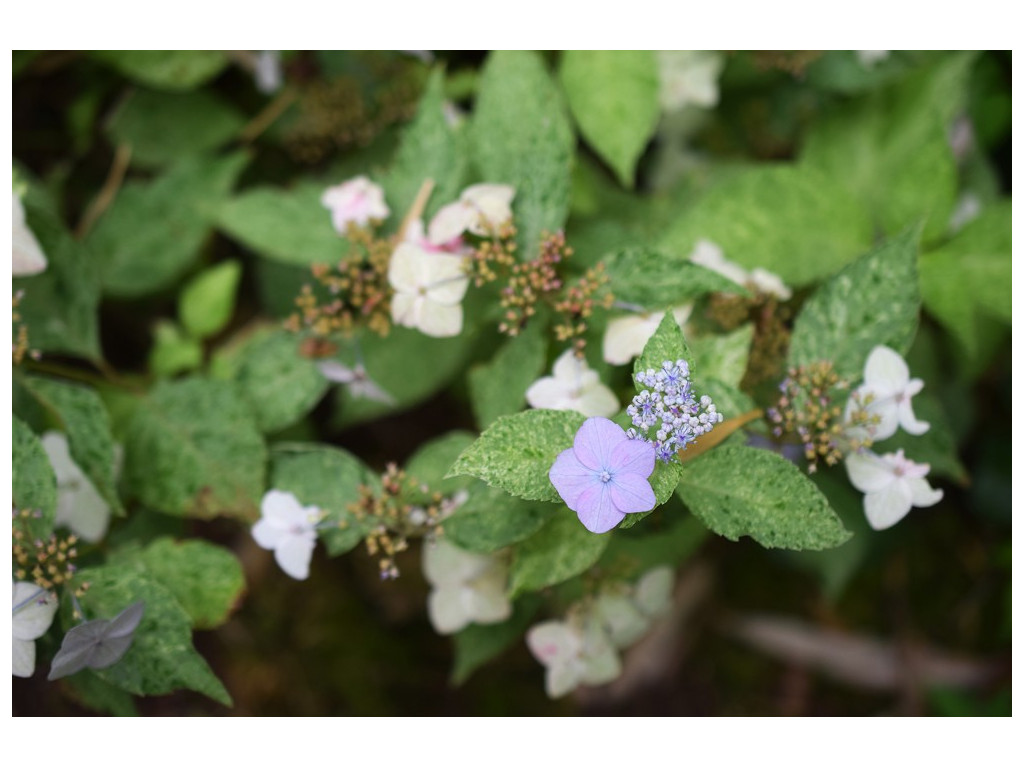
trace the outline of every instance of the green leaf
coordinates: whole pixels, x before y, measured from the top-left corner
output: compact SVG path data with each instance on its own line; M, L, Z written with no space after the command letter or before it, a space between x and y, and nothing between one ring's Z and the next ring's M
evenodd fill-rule
M988 315L1008 324L1011 320L1012 205L1008 200L988 208L976 219L968 224L947 243L938 249L922 255L919 262L922 295L925 308L933 315L961 342L972 357L978 355L981 349L979 315Z
M876 345L886 345L904 355L909 348L917 328L920 301L917 273L918 231L909 231L884 243L846 267L817 289L804 306L795 322L788 359L789 365L795 367L823 360L832 360L839 375L854 381L861 379L864 361Z
M509 593L511 597L564 582L590 568L601 556L612 537L608 535L596 535L584 528L574 513L563 507L535 534L518 545L515 550L509 576Z
M638 577L647 570L659 565L677 566L689 559L709 536L708 530L696 517L686 514L681 514L670 520L666 519L668 527L641 535L629 535L613 536L600 564L625 577Z
M572 446L575 435L586 417L576 412L534 409L513 415L500 417L482 434L478 440L461 454L446 476L471 475L523 499L558 502L560 497L548 478L548 473L558 454Z
M560 78L567 97L569 107L582 135L612 168L624 186L632 187L637 162L655 131L660 113L658 64L652 51L617 51L569 50L562 55Z
M186 330L195 338L205 338L215 334L222 330L232 316L235 304L235 295L242 273L241 263L236 260L227 260L205 270L190 280L183 289L179 299L179 317Z
M690 346L694 360L695 370L700 372L701 382L710 377L714 378L733 387L738 388L747 368L750 348L754 333L753 323L746 323L730 333L697 337L690 340Z
M261 431L274 432L289 426L311 411L328 389L329 383L318 369L314 361L300 354L298 336L283 330L279 330L256 339L243 348L235 378L236 383L248 403Z
M466 488L475 482L467 477L444 478L446 474L461 453L475 441L476 435L467 431L455 430L421 445L405 465L405 471L409 477L428 486L431 492L438 492L445 496L449 496L461 489Z
M100 356L98 317L100 288L95 256L87 247L73 239L60 220L45 203L42 193L32 186L23 201L27 225L36 237L48 260L47 269L34 277L13 279L13 292L25 291L17 311L27 328L30 348L45 352L62 352L97 360Z
M269 487L293 493L303 505L315 505L328 515L326 519L337 522L339 527L323 529L320 533L330 555L335 556L351 550L360 542L366 532L364 524L346 509L348 504L358 501L360 484L379 489L379 477L353 455L341 449L319 444L282 443L274 446L272 451Z
M90 388L46 378L26 377L21 381L35 398L51 415L67 436L70 455L116 514L123 516L125 512L117 492L115 451L109 416L99 396Z
M182 373L197 370L203 363L203 348L201 342L184 334L181 328L173 321L161 320L154 326L154 344L150 350L148 362L151 371L157 378L170 378Z
M677 492L684 502L713 532L735 541L741 536L749 536L766 548L823 549L839 546L850 537L824 495L796 466L772 451L740 446L721 446L684 465Z
M538 53L523 51L494 51L488 57L480 76L477 99L469 132L473 161L484 182L511 184L517 191L513 205L518 233L519 259L526 260L537 257L542 231L559 231L568 215L574 142L568 116L559 91Z
M504 622L486 625L471 624L454 636L455 654L454 666L451 675L451 684L458 686L465 682L477 669L498 656L523 636L541 604L537 597L528 595L515 603L511 617Z
M25 423L16 417L12 417L13 425L12 448L13 455L12 476L12 499L14 507L19 511L27 510L38 511L41 517L30 517L27 522L28 530L33 538L46 539L53 530L57 496L56 477L40 440Z
M469 386L471 402L478 426L483 429L490 425L497 417L518 412L524 406L526 389L541 375L545 366L547 351L546 327L533 321L519 335L507 341L487 364L477 366L469 371Z
M444 114L444 71L436 68L430 75L415 118L403 134L392 168L383 182L388 203L393 215L401 219L410 208L421 186L426 179L432 179L435 185L424 215L426 220L442 206L457 199L467 170L468 159L460 144L460 137L449 124Z
M727 420L739 416L756 408L754 401L746 394L733 385L725 384L717 379L701 377L695 393L699 396L707 394L716 405L716 410ZM746 428L751 428L751 424Z
M115 716L139 716L131 694L106 682L88 668L62 680L72 698L85 707L101 713L108 713Z
M236 388L229 383L193 378L159 384L140 403L129 426L125 450L125 487L144 504L167 514L202 517L226 514L245 519L254 519L258 502L263 489L266 448L252 416Z
M558 507L547 503L527 502L510 496L500 489L491 487L480 481L474 481L468 490L469 497L443 524L445 536L460 548L475 552L492 552L528 538L535 533L558 511Z
M178 162L164 175L150 182L131 181L123 186L113 204L99 220L87 241L100 259L103 286L106 293L119 297L138 297L166 288L180 278L196 260L223 203L248 160L246 153L239 152L222 158L186 157Z
M691 379L696 372L693 356L672 313L666 312L657 330L644 347L643 353L634 361L633 372L633 379L638 393L646 388L636 380L637 375L649 369L660 370L665 361L675 362L680 359L686 360L690 367Z
M153 168L174 164L184 156L200 154L214 150L230 141L243 127L246 119L240 112L210 92L202 91L180 94L165 93L146 89L136 89L121 103L107 125L107 132L113 145L130 145L132 164Z
M177 542L170 538L160 538L142 549L133 548L111 557L111 564L134 566L169 590L189 615L195 629L212 629L223 624L240 601L245 587L245 580L239 560L228 550L205 541L195 539Z
M304 183L289 190L267 187L251 189L227 201L218 212L217 227L264 258L291 265L308 266L319 263L336 263L347 254L346 240L338 235L332 227L330 215L319 200L327 184Z
M141 622L135 632L131 646L123 658L111 667L92 671L102 680L134 695L163 695L182 688L195 690L227 706L233 704L230 695L201 656L194 649L191 638L191 618L169 589L136 567L111 565L83 570L76 577L75 584L90 583L89 588L79 600L89 618L111 618L129 605L138 601L144 602L145 608ZM68 629L74 624L69 604L65 602L62 612L64 628Z
M617 250L602 259L617 300L636 304L649 310L656 310L674 307L713 292L749 295L747 289L711 270L690 261L688 252L663 250L644 247L633 247Z
M904 449L907 457L919 463L929 464L931 468L930 474L945 476L963 485L968 483L968 473L958 457L955 440L945 411L937 396L929 391L916 395L913 399L913 410L917 418L930 424L928 431L921 435L912 435L901 431L887 440L875 443L871 450L879 455Z
M92 51L91 56L115 68L129 78L145 85L169 91L186 91L194 89L219 73L229 62L224 51L197 51L111 50L107 51Z
M847 263L872 242L872 225L864 206L827 175L812 168L787 165L762 165L737 174L731 174L710 189L679 216L660 242L664 251L690 255L699 240L708 239L721 247L726 258L750 269L762 267L778 275L789 285L799 286L814 282Z

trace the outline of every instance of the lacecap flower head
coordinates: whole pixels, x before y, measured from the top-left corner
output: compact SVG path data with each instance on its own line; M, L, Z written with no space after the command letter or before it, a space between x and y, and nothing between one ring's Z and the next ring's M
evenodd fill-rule
M327 188L321 196L321 204L330 211L333 225L338 233L344 235L350 223L365 227L371 220L382 220L388 217L390 210L385 202L382 188L364 176L358 176L341 184Z
M618 677L621 672L621 662L612 643L596 616L576 616L567 621L549 621L534 626L527 633L526 640L531 653L546 667L545 688L549 697L558 698L571 691L581 684L598 685L610 682Z
M608 419L595 417L586 420L577 432L572 447L559 454L549 472L549 479L567 506L576 513L582 524L593 533L605 533L615 527L630 513L646 512L654 508L656 500L649 478L655 467L655 449L651 443L629 439L623 429Z

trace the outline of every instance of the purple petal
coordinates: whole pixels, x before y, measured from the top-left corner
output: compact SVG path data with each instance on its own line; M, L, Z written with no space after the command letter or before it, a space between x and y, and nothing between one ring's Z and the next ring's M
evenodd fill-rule
M622 513L633 513L649 511L656 505L656 498L652 488L645 476L633 473L618 474L607 484L610 488L610 497L616 508Z
M611 466L616 475L620 473L633 473L648 477L653 473L655 465L655 449L653 443L647 443L640 440L632 440L628 439L615 446L611 453Z
M575 454L573 449L567 449L559 454L549 471L549 479L569 508L575 511L578 507L578 499L585 490L595 484L602 484L599 478L595 476L594 471L581 464Z
M579 497L576 512L581 523L590 531L594 533L604 533L613 529L623 520L625 515L613 504L609 486L612 484L599 481L586 489Z
M576 456L583 465L594 470L601 470L611 467L610 461L613 449L622 442L628 440L623 429L608 419L601 417L593 417L586 420L577 432L575 437L573 446Z

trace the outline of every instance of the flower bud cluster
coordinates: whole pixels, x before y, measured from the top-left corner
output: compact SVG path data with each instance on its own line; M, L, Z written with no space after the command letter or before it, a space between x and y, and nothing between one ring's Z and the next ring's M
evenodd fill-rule
M649 434L653 429L656 457L666 463L678 458L678 451L685 449L700 436L711 431L723 418L709 396L703 395L698 399L692 390L687 362L681 359L674 362L666 360L658 370L650 368L635 375L637 382L647 388L634 397L627 411L634 426L625 433L630 438L651 442Z
M47 540L37 538L33 539L28 531L28 520L40 517L38 511L12 509L12 559L14 567L14 578L19 581L30 580L45 590L51 590L70 581L76 572L74 561L77 556L77 537L72 534L65 538L52 533Z
M22 322L18 307L24 295L24 291L20 290L12 295L12 365L19 365L26 355L34 359L39 360L40 352L30 349L28 338L28 326Z

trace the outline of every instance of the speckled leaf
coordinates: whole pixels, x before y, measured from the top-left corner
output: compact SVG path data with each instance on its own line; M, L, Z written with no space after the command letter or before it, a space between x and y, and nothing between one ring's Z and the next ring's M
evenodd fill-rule
M687 506L714 532L734 541L748 535L765 547L792 549L824 549L839 546L850 536L822 493L796 466L774 452L743 446L721 446L684 465L677 492Z
M523 636L541 604L541 600L536 595L526 595L515 603L512 616L506 621L495 624L471 624L454 636L455 656L451 679L452 684L458 686L465 682L477 669L498 656Z
M445 479L446 474L462 452L476 440L476 435L467 431L456 430L429 441L420 446L405 464L405 470L408 476L428 486L431 492L439 492L448 496L477 482L467 476L462 476Z
M331 556L349 551L359 543L365 533L364 527L346 508L348 504L359 500L359 486L364 484L377 489L380 483L379 478L356 457L344 450L326 445L294 443L281 443L272 449L269 488L292 492L303 505L315 505L328 514L326 519L339 522L339 527L323 529L320 534Z
M510 184L517 190L513 205L518 233L519 258L525 260L537 256L542 230L555 231L562 227L568 214L572 157L574 139L567 112L558 89L538 53L526 51L493 51L488 57L480 76L476 101L469 134L473 161L483 181Z
M264 432L274 432L289 426L312 410L328 389L330 383L317 368L315 361L300 354L298 337L286 331L281 330L259 338L246 345L241 354L235 380L256 419L258 427Z
M145 85L170 91L189 91L211 79L227 65L228 57L224 51L206 50L110 50L92 52L91 56L114 67L126 76Z
M461 454L446 476L471 475L523 499L559 502L560 497L548 478L548 473L558 454L572 446L575 434L586 418L577 412L535 409L509 416L501 416L482 434L478 440Z
M596 535L587 530L577 518L576 514L563 507L535 534L516 547L509 575L509 594L514 597L525 592L535 591L563 582L585 571L599 559L611 539L610 535Z
M173 515L208 517L224 514L254 520L263 486L266 449L252 416L236 387L228 383L194 378L158 384L137 408L129 427L125 449L125 482L128 492L153 509Z
M691 380L695 374L699 375L699 371L695 368L693 356L672 313L667 311L654 335L650 338L645 346L642 354L634 361L633 372L633 378L638 393L646 388L636 381L637 374L649 369L660 370L665 361L674 362L679 359L686 360L690 365Z
M156 580L133 566L105 566L83 570L76 577L75 584L89 583L90 587L79 600L89 618L112 618L133 603L143 601L145 608L141 622L135 631L131 646L123 658L112 666L93 673L103 680L134 695L162 695L184 688L198 691L227 706L233 704L230 695L192 645L190 617L171 592ZM68 602L62 605L63 626L68 629L74 624Z
M713 187L680 215L661 240L661 247L666 251L690 254L700 239L711 240L723 249L725 257L749 269L762 267L777 274L789 285L805 285L824 277L851 260L872 243L871 220L864 206L830 177L814 169L786 165L762 166L727 177Z
M708 378L715 378L733 387L738 387L746 370L754 328L753 323L748 323L727 334L709 335L690 339L690 344L695 366L702 381Z
M652 51L634 51L568 50L562 56L560 77L573 116L584 138L612 168L624 186L632 187L636 164L655 130L660 113L658 64Z
M55 474L40 440L25 423L16 417L12 417L13 426L12 447L13 451L12 486L13 505L18 510L39 510L40 517L28 519L28 529L34 537L44 539L52 532L55 515L57 490Z
M59 424L67 436L71 457L87 476L115 513L123 516L125 512L116 489L115 454L109 416L99 396L91 389L83 386L37 377L24 377L23 384Z
M134 566L169 590L189 615L194 629L211 629L223 624L237 605L245 588L245 580L239 560L228 550L205 541L195 539L177 542L169 538L160 538L142 549L130 549L111 557L111 564Z
M557 506L543 502L528 502L510 496L499 488L490 487L481 481L474 481L468 490L469 497L443 524L445 536L460 548L476 552L491 552L533 536L559 509Z
M650 310L658 310L676 306L712 292L721 292L745 295L749 293L746 288L711 270L690 261L688 252L639 247L616 250L602 259L616 299L638 305Z
M838 373L853 380L861 379L864 362L872 349L879 344L891 347L902 354L908 350L916 331L920 304L917 270L918 231L909 231L886 242L846 267L818 288L804 306L795 322L788 359L789 365L794 367L822 360L832 361Z
M505 342L489 362L471 369L468 376L471 401L479 429L485 429L499 416L518 412L524 406L526 389L544 372L547 350L546 328L539 323L532 322L517 336Z
M179 317L184 328L195 338L206 338L219 332L229 322L235 306L235 296L242 273L241 263L236 260L228 260L219 263L203 271L190 280L184 287L179 297Z

